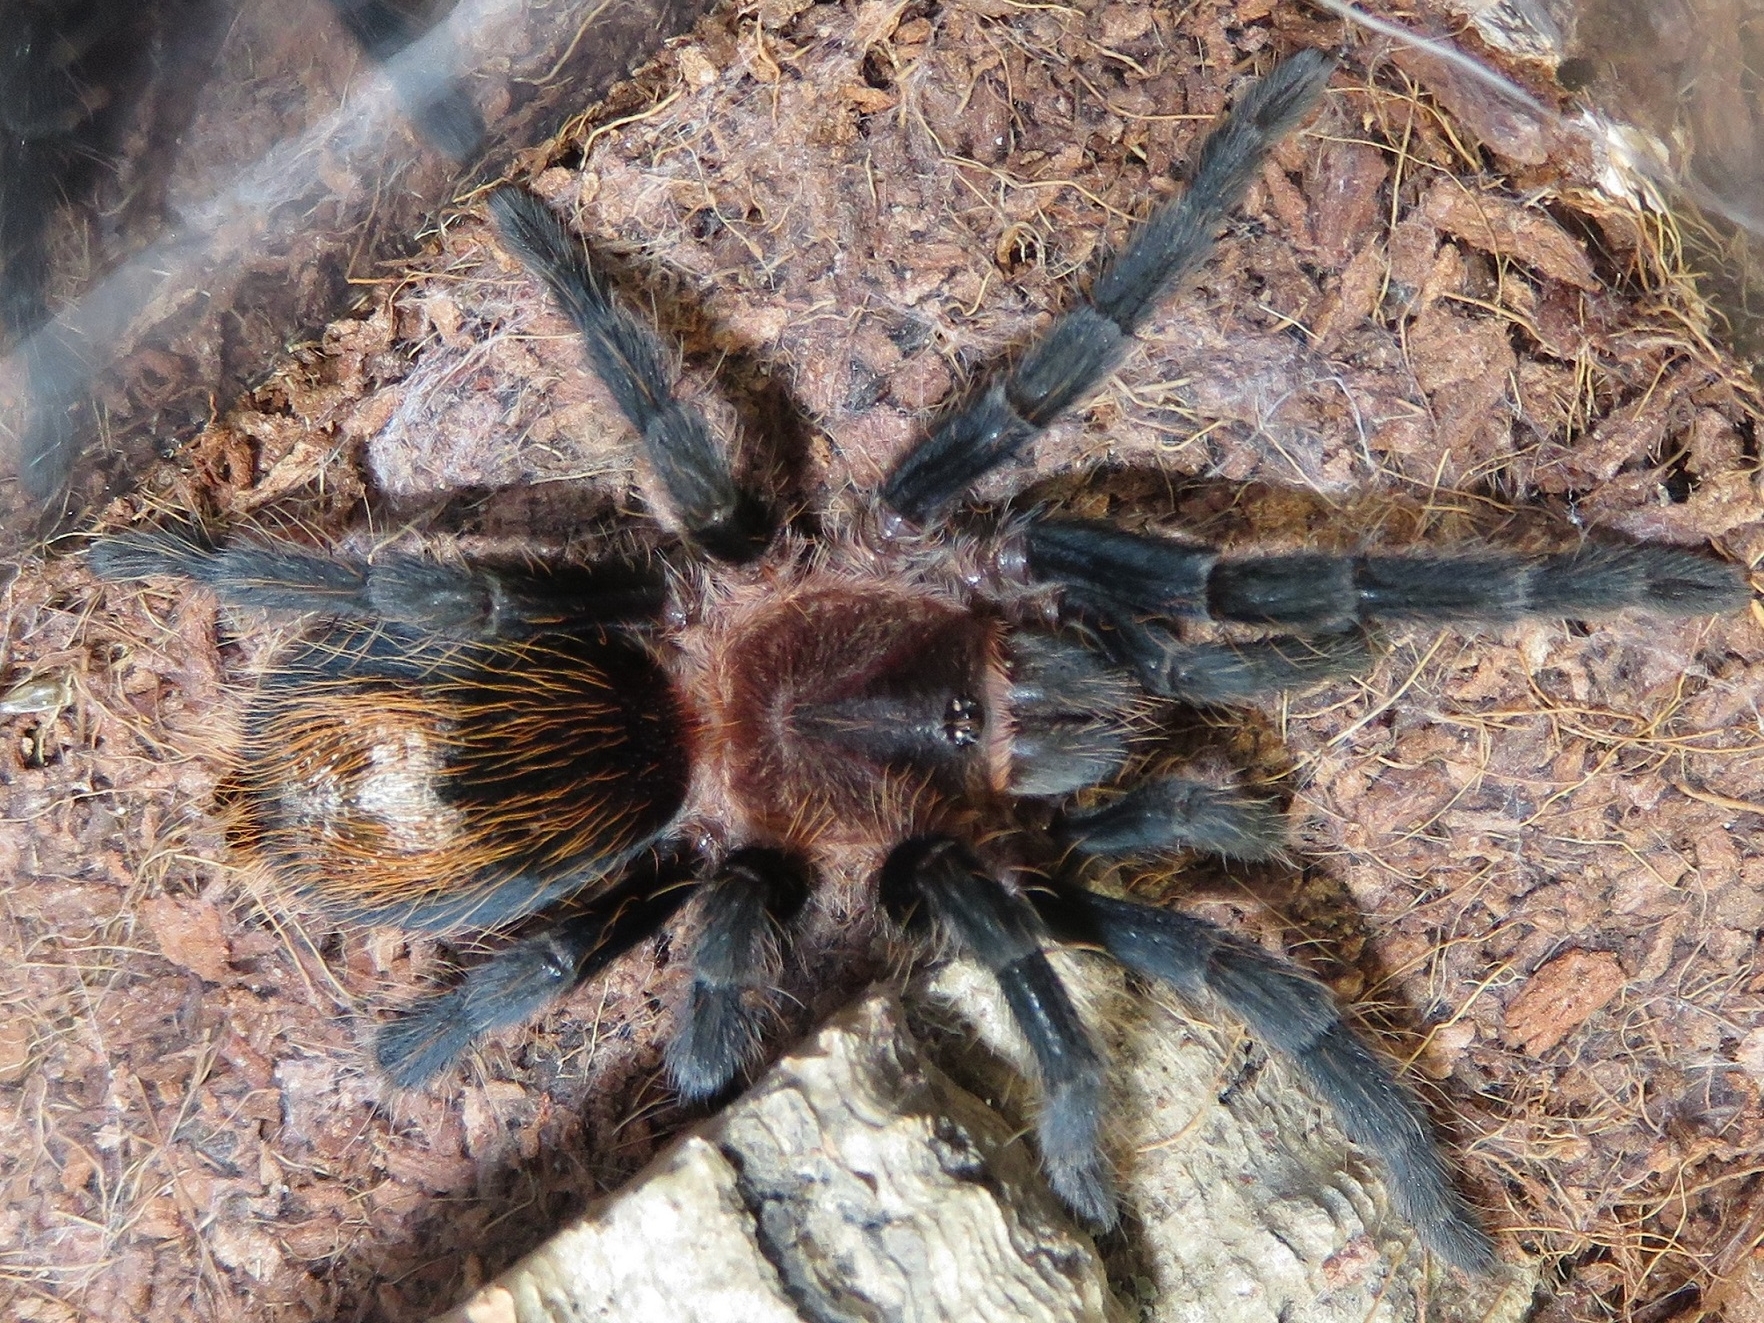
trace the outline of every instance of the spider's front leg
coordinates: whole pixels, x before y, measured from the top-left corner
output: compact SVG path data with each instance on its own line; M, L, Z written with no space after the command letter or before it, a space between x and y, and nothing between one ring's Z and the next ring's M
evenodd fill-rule
M1117 365L1134 335L1159 299L1205 257L1226 217L1239 203L1270 150L1299 124L1321 95L1335 65L1320 51L1303 51L1284 61L1246 92L1235 109L1203 143L1187 191L1144 222L1096 280L1087 303L1063 315L1008 374L990 383L978 396L904 456L881 488L882 500L895 513L915 523L926 522L992 470L1016 456L1024 445L1067 409L1088 397Z
M1090 1223L1106 1229L1119 1219L1113 1184L1098 1137L1105 1096L1103 1061L1043 949L1047 933L1033 906L988 874L971 851L952 838L926 835L904 842L889 855L881 876L881 900L888 913L904 926L931 924L972 954L994 975L1014 1019L1035 1058L1045 1093L1036 1131L1049 1182L1064 1201Z
M702 413L674 397L675 380L658 337L615 303L605 278L553 213L534 195L511 185L491 195L491 209L505 244L547 285L560 308L578 330L598 374L642 439L643 451L691 539L716 558L740 564L762 553L772 532L771 515L764 502L739 484Z
M1739 568L1676 547L1591 543L1558 554L1532 555L1481 548L1459 553L1227 556L1204 544L1129 532L1100 521L1031 517L1000 559L1020 566L1030 580L1060 588L1068 612L1089 626L1115 659L1133 669L1149 692L1199 703L1229 703L1299 686L1360 668L1368 655L1362 626L1374 621L1509 621L1523 617L1582 618L1634 608L1659 616L1687 616L1735 611L1750 598ZM1185 644L1165 621L1183 616L1296 630L1299 634L1243 643Z

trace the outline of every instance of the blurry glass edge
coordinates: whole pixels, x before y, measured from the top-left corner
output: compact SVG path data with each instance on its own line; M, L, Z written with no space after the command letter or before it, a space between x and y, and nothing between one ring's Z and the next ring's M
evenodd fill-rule
M356 182L360 213L350 225L327 224L341 245L374 261L452 197L471 173L458 158L510 152L542 139L709 7L705 0L655 0L649 6L625 4L609 17L607 0L588 0L557 7L545 47L498 59L494 78L503 85L533 84L585 64L581 79L532 123L531 116L496 127L482 144L473 141L480 127L475 84L492 76L463 62L461 51L502 48L493 34L533 15L525 0L461 0L451 12L377 68L364 50L359 71L338 108L234 174L232 185L200 204L181 208L182 229L164 232L114 267L0 358L0 446L0 554L10 557L74 523L140 475L140 458L103 475L97 491L70 489L70 480L100 468L96 446L105 423L92 398L125 369L131 349L119 348L158 302L177 290L204 291L211 272L232 268L287 244L298 227L264 222L307 215L301 199L333 201L340 169ZM407 200L416 206L395 213L373 181L394 175L409 164L408 125L431 151L453 158L443 183ZM348 290L332 306L307 309L306 326L282 326L282 343L343 311ZM584 41L586 30L608 18L624 21L608 43ZM208 382L223 401L245 382ZM252 370L254 381L273 367L273 356ZM338 11L340 39L351 23ZM139 345L151 345L152 336L132 335Z
M1710 177L1692 142L1675 152L1660 136L1634 120L1633 109L1617 98L1567 116L1543 104L1518 84L1446 40L1429 37L1341 0L1308 0L1313 6L1452 66L1543 123L1583 138L1601 167L1595 182L1607 194L1674 218L1688 247L1703 266L1697 273L1699 290L1725 321L1729 344L1764 390L1764 156L1754 158L1752 179ZM1483 41L1520 59L1560 65L1570 56L1564 32L1573 32L1577 15L1590 8L1589 0L1573 0L1560 20L1542 0L1497 0L1493 4L1446 0L1455 15L1473 25ZM1752 116L1764 128L1754 92Z
M435 103L462 97L466 70L460 69L452 22L474 6L464 5L354 84L342 105L301 134L284 142L239 174L231 188L200 207L182 209L187 228L163 234L114 268L15 347L8 359L21 363L22 404L12 416L15 475L28 501L54 520L53 503L64 493L84 437L74 414L111 362L103 346L117 341L139 312L170 286L200 287L202 274L218 259L216 236L248 215L271 217L288 201L321 184L321 166L342 161L359 180L368 178L381 148L396 141L407 122L422 128L420 111ZM260 231L255 248L265 250L288 231Z

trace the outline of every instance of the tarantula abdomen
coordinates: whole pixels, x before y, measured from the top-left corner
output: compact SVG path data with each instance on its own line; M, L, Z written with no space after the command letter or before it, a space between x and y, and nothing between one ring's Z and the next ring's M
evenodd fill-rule
M587 632L484 643L441 642L394 628L335 625L302 645L270 673L245 712L234 838L273 875L342 918L428 929L492 927L524 916L625 864L673 820L688 791L688 768L682 753L694 727L663 670L642 646L619 636Z

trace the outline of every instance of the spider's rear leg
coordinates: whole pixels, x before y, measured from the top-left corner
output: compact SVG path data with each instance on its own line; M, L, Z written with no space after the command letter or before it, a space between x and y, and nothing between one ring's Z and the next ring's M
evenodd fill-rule
M658 337L615 303L605 277L589 261L586 252L538 197L511 185L491 194L490 206L505 244L547 285L560 308L578 330L598 374L642 439L643 450L689 535L712 556L740 564L762 553L772 532L771 514L764 502L738 484L702 413L674 397L675 381Z
M1270 150L1298 125L1321 95L1334 65L1321 51L1303 51L1283 62L1245 92L1236 107L1202 145L1188 189L1140 226L1098 277L1086 303L1060 317L1007 376L995 381L904 456L882 486L883 503L908 520L924 522L1005 461L1067 409L1088 397L1117 365L1134 334L1159 299L1205 257L1227 215L1237 206Z
M880 900L891 915L904 924L928 922L948 934L992 971L1015 1021L1035 1057L1046 1095L1036 1128L1044 1166L1054 1191L1082 1218L1102 1228L1113 1226L1118 1217L1112 1180L1097 1137L1106 1093L1102 1060L1042 947L1046 932L1032 905L988 875L972 853L952 838L927 836L912 839L897 847L883 865Z
M1241 1019L1253 1035L1291 1060L1336 1115L1349 1139L1375 1155L1387 1169L1392 1200L1430 1248L1456 1267L1484 1273L1496 1263L1492 1244L1450 1179L1421 1106L1385 1065L1342 1021L1330 991L1291 966L1208 922L1185 915L1072 887L1035 894L1034 901L1057 935L1065 939L1100 945L1134 973L1169 984L1190 998L1210 991Z
M719 1095L755 1057L760 1049L763 1008L756 1003L771 983L777 965L780 930L797 912L808 895L807 881L798 864L778 850L749 847L731 853L699 894L704 926L691 954L693 977L683 1023L667 1047L666 1062L678 1092L690 1102Z
M395 1085L413 1089L440 1075L486 1034L529 1022L581 983L598 975L621 955L661 929L691 892L690 877L679 855L652 855L624 882L580 912L518 942L468 971L458 986L420 1002L382 1030L375 1047L377 1062Z
M88 566L106 580L127 581L163 576L186 578L208 587L228 606L321 615L340 620L398 624L455 639L509 638L583 626L653 619L665 603L666 585L658 566L619 560L545 573L477 565L451 565L396 552L367 563L269 542L232 541L216 547L191 528L137 529L97 539L87 552Z

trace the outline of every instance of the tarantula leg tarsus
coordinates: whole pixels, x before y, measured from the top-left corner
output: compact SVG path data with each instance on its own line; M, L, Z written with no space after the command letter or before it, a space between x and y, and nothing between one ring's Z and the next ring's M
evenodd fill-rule
M1344 555L1313 553L1230 558L1205 545L1128 532L1099 521L1031 518L1022 529L1024 565L1034 580L1077 587L1084 601L1156 614L1206 615L1214 619L1294 628L1312 633L1343 632L1369 620L1509 620L1526 616L1575 617L1635 608L1668 615L1712 614L1735 609L1747 600L1748 590L1737 568L1676 547L1586 543L1570 551L1539 556L1487 550L1460 554Z
M1202 919L1069 886L1033 894L1036 905L1059 938L1098 944L1134 973L1169 984L1191 998L1209 991L1244 1021L1251 1034L1292 1061L1336 1115L1349 1138L1383 1162L1393 1203L1431 1249L1455 1266L1483 1273L1496 1263L1492 1244L1450 1179L1422 1108L1383 1063L1342 1021L1330 991L1295 968Z
M541 575L512 569L449 565L396 553L366 564L284 546L236 542L215 548L190 529L135 530L98 539L87 552L88 565L102 578L123 581L162 576L187 578L212 589L224 602L237 607L324 615L335 619L395 623L456 639L508 638L581 625L652 619L665 602L665 582L654 566L617 561Z
M1126 856L1183 848L1250 862L1285 858L1286 818L1273 801L1173 776L1147 781L1105 806L1065 814L1056 827L1057 838L1091 855Z
M1032 905L988 875L971 852L952 838L918 837L897 846L883 866L880 895L887 912L905 925L926 921L950 936L991 971L1037 1063L1046 1097L1036 1127L1045 1171L1056 1193L1086 1221L1106 1229L1119 1219L1113 1184L1098 1138L1105 1086L1102 1059L1042 948L1045 931Z
M563 312L578 329L599 376L641 438L645 454L690 536L713 557L740 564L762 553L772 532L771 515L762 501L737 483L728 462L701 413L673 397L674 380L662 345L651 331L616 305L604 276L591 263L584 249L540 199L521 188L507 186L491 194L490 206L505 244L546 284Z
M1247 89L1230 114L1203 142L1188 187L1180 199L1156 212L1100 274L1089 296L1096 309L1128 332L1138 329L1161 296L1205 259L1224 220L1240 203L1269 153L1301 123L1322 95L1335 66L1333 58L1315 49L1296 52Z
M881 489L884 504L909 520L923 522L1017 452L1062 412L1088 396L1117 365L1132 335L1156 301L1204 258L1227 214L1238 205L1269 151L1301 121L1320 96L1335 65L1322 52L1304 51L1284 61L1245 92L1232 112L1202 145L1188 189L1139 227L1125 247L1114 256L1093 285L1088 302L1061 316L1006 377L992 382L975 400L955 413L900 461Z
M720 1094L755 1057L760 1049L762 1012L751 1003L769 986L777 958L778 931L798 912L808 893L808 881L795 861L779 851L751 846L728 855L714 877L699 891L703 928L691 954L692 980L684 1021L665 1051L668 1072L682 1098L696 1102Z
M691 891L678 859L651 858L634 876L591 904L587 910L520 941L471 969L457 986L417 1004L381 1030L375 1048L377 1061L390 1080L399 1087L416 1088L442 1073L484 1035L530 1021L583 982L599 974L618 957L660 929L680 907Z

